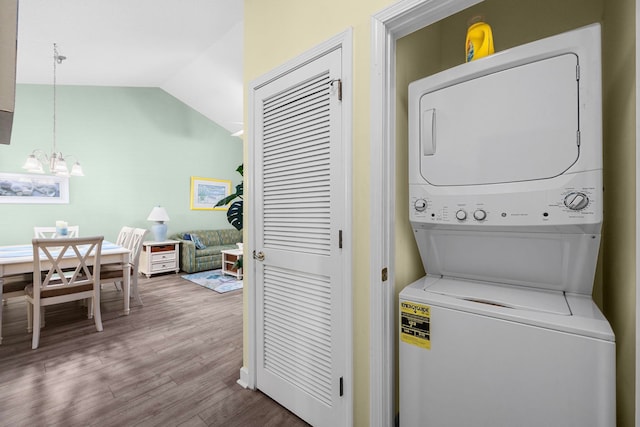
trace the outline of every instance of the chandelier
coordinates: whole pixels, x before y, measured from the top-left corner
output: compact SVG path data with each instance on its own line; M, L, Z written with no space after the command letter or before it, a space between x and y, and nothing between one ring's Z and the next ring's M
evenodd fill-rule
M45 173L44 165L46 165L50 174L62 176L85 176L77 159L72 167L70 172L62 152L56 151L56 70L57 64L61 64L63 60L68 59L64 56L59 54L57 49L57 45L55 42L53 45L53 135L52 151L49 155L44 151L40 149L33 150L22 167L29 172L38 173ZM76 156L66 155L67 158Z

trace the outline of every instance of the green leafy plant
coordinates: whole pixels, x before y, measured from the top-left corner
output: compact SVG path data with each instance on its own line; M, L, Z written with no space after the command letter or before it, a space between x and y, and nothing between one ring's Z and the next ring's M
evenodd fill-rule
M235 192L217 202L216 207L224 206L231 203L227 211L227 218L229 223L238 230L242 230L243 226L243 182L242 182L236 186ZM235 170L243 176L243 163ZM233 201L238 198L240 200Z
M235 192L217 202L216 207L224 206L231 203L227 211L227 220L232 226L238 230L242 230L243 226L243 182L242 182L235 187ZM237 268L243 268L243 257L239 257L232 267ZM240 164L236 170L239 174L243 176L243 164Z

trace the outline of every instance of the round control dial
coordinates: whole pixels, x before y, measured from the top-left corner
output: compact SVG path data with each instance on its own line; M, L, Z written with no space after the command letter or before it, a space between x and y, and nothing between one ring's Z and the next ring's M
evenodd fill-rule
M474 213L473 215L475 220L479 221L483 221L486 219L487 215L486 211L485 211L482 209L477 209Z
M566 207L572 210L577 211L584 209L589 203L589 199L587 195L581 192L572 192L565 196L564 203Z
M417 212L421 212L425 211L427 207L427 203L426 200L422 199L419 199L414 202L414 208Z
M462 221L466 219L467 217L467 212L461 209L457 211L455 215L458 220Z

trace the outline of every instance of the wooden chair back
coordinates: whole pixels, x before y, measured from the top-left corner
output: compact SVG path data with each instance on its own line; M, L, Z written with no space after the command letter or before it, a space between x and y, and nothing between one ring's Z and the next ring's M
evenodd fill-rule
M138 275L138 270L139 260L143 245L144 238L148 231L147 229L135 228L130 235L130 239L127 243L127 247L131 252L131 256L130 260L132 268L132 274Z
M102 331L100 307L100 264L103 235L93 237L69 238L33 239L33 284L28 286L25 290L27 303L30 303L28 320L29 328L33 330L32 348L37 348L39 343L41 317L44 313L43 307L50 305L76 300L91 299L93 309L88 311L94 316L97 331Z
M131 294L137 301L141 305L143 305L138 288L138 269L140 256L143 246L144 237L148 233L147 229L123 227L121 233L127 228L131 230L128 235L123 244L120 245L130 250L129 260L131 277L130 275ZM104 283L112 281L116 284L116 288L118 288L118 284L124 280L122 266L118 265L112 265L102 270L101 279Z
M120 246L127 247L128 243L131 238L131 233L132 233L134 229L133 227L123 226L120 231L118 235L115 243Z
M79 237L79 226L68 226L67 228L68 232L67 236L58 236L57 232L57 228L54 226L34 226L34 237L38 239L45 239L52 238L65 237L72 238Z

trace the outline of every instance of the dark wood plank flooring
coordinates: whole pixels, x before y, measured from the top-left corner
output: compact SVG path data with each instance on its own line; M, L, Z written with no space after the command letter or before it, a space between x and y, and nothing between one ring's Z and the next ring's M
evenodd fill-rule
M245 390L236 383L242 362L242 290L219 294L182 279L178 273L150 278L140 277L139 284L144 307L140 307L132 299L130 316L122 315L122 295L113 285L105 284L102 293L103 332L96 332L93 320L86 319L86 310L74 302L46 308L46 327L42 330L39 349L31 350L31 335L26 332L26 303L15 298L4 307L4 339L0 349L0 426L297 426L307 426L304 422L259 391Z

